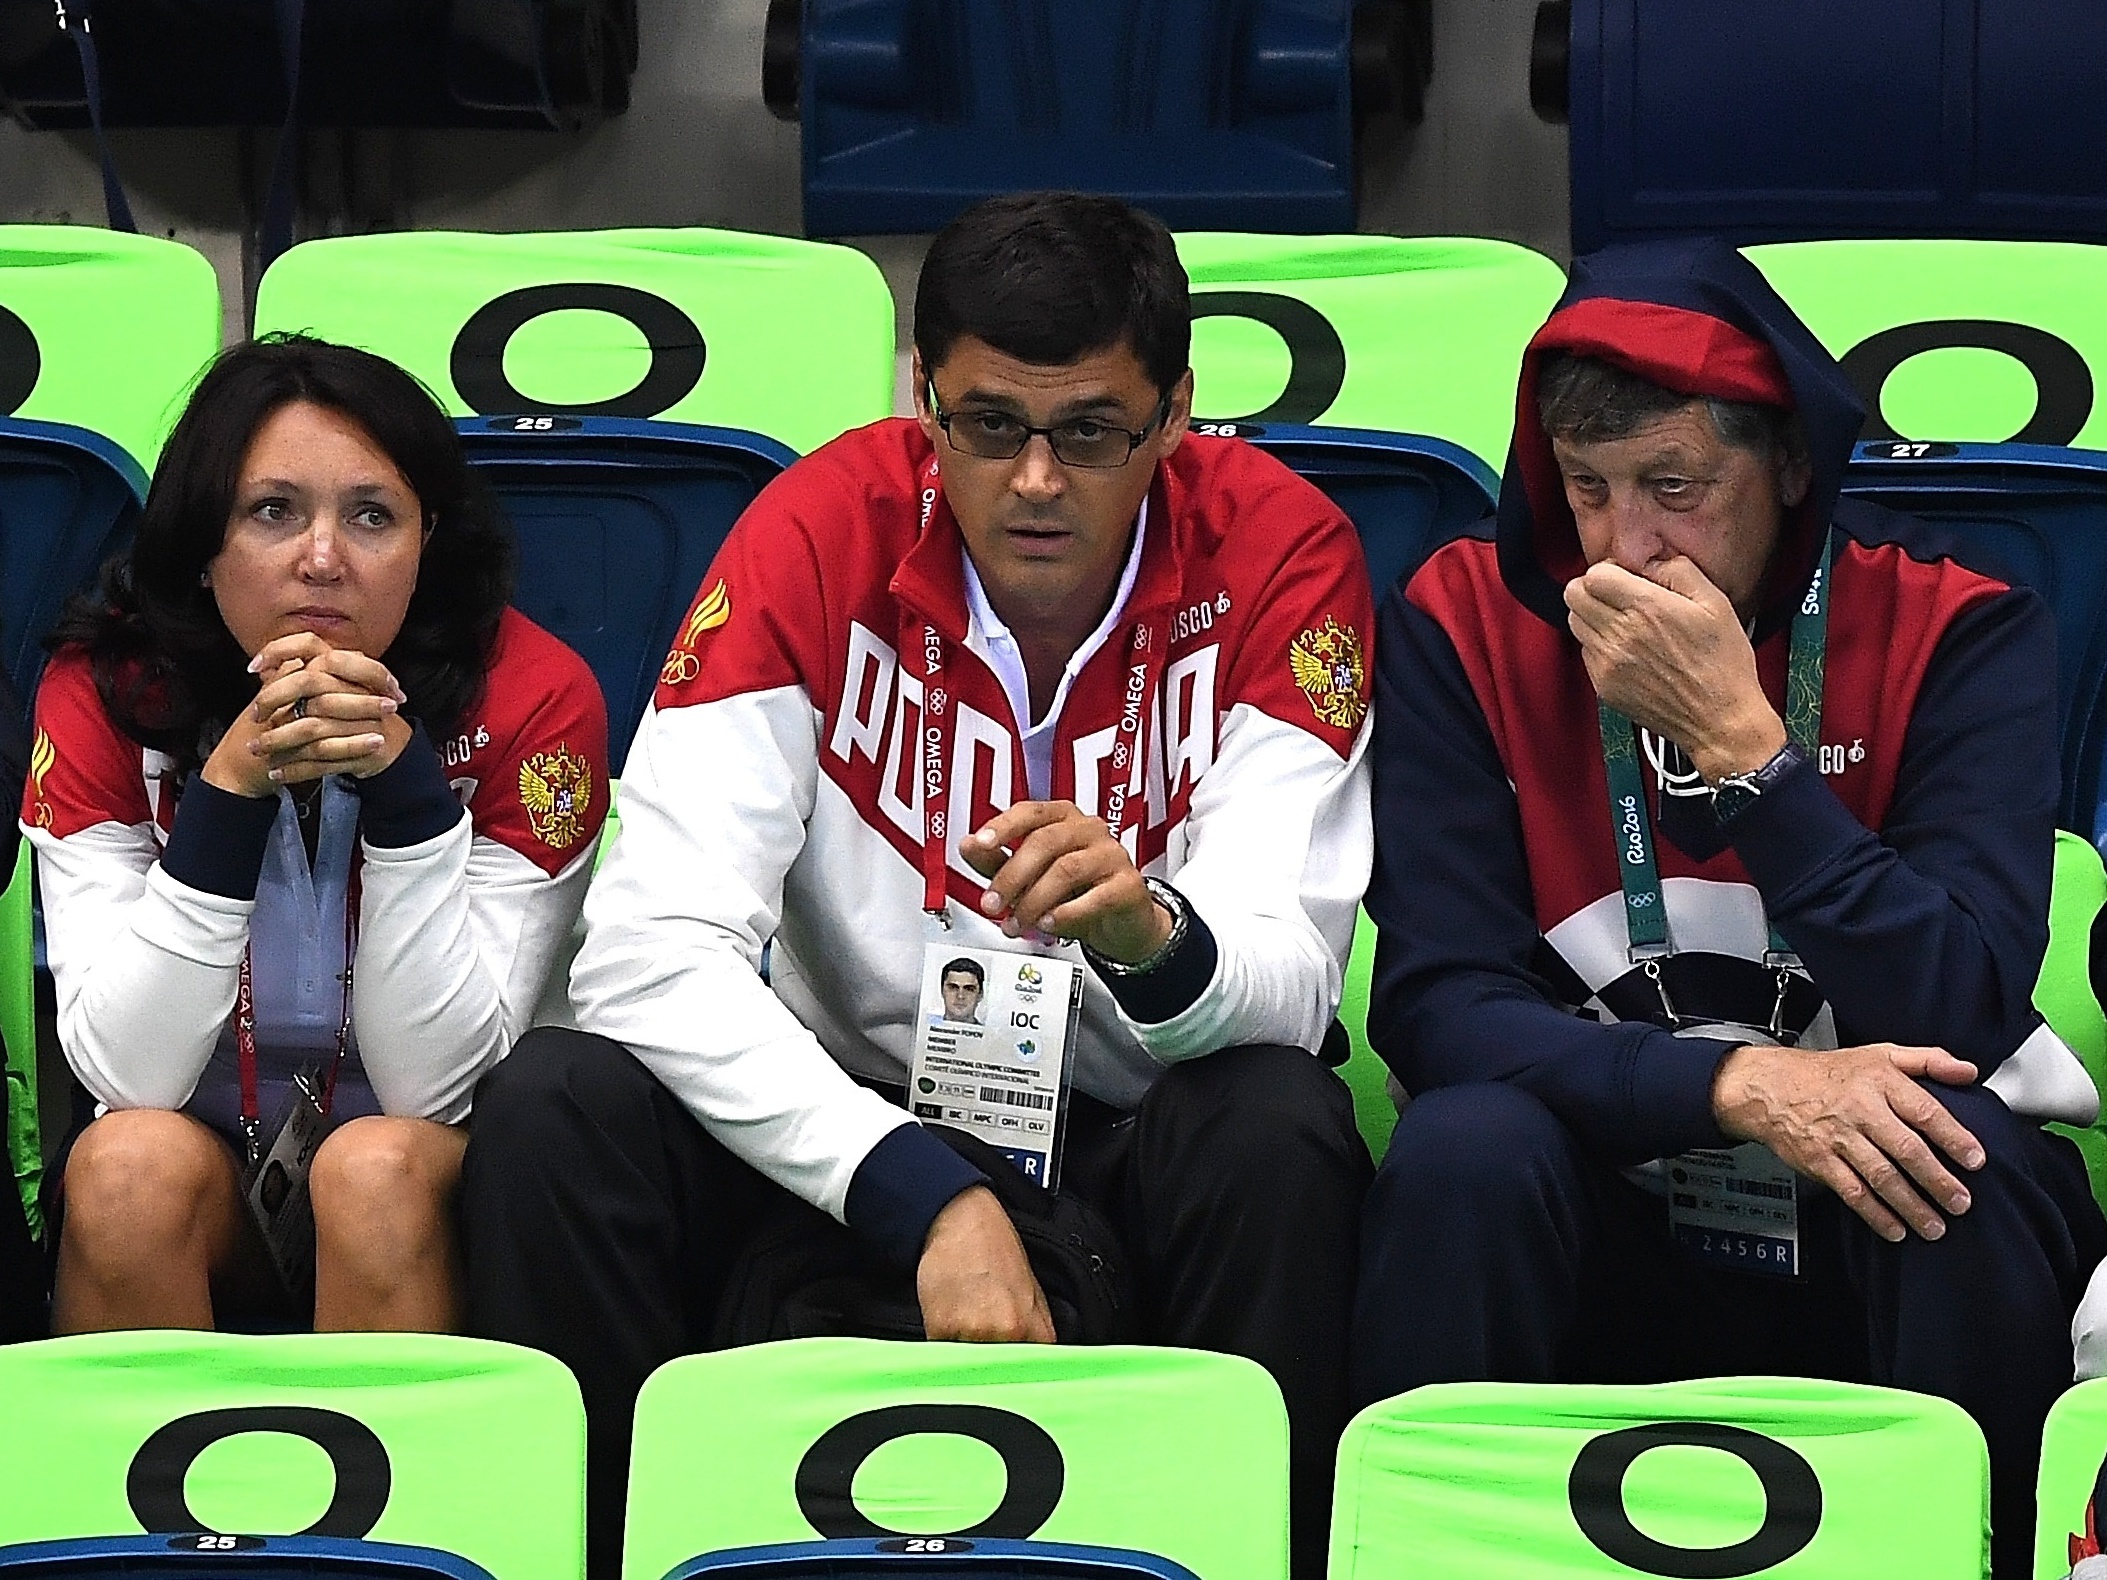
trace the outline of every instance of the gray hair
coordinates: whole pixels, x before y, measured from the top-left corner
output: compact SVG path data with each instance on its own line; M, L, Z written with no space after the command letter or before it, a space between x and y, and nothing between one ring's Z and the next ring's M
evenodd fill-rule
M1795 411L1762 403L1684 395L1601 359L1555 350L1544 355L1538 367L1537 410L1547 435L1570 442L1595 443L1624 439L1668 415L1698 403L1706 409L1717 436L1729 446L1795 462L1807 460L1808 448L1804 427Z

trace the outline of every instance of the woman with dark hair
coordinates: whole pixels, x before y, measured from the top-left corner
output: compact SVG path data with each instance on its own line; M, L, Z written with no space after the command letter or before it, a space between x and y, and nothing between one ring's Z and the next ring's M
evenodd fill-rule
M310 1285L317 1329L453 1328L462 1296L450 1214L473 1087L526 1027L549 968L579 909L606 803L605 706L583 661L508 606L513 555L507 527L467 465L451 423L408 374L377 356L301 337L273 337L232 348L203 375L164 452L132 546L62 621L39 697L24 825L38 853L62 1047L96 1111L53 1173L59 1240L53 1323L59 1332L145 1326L205 1328L234 1315L303 1319Z

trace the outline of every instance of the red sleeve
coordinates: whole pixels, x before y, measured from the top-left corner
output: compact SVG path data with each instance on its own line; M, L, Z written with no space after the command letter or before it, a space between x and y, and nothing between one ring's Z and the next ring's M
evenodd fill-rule
M467 804L475 832L517 851L553 877L597 840L608 810L608 723L601 691L588 666L573 650L513 610L507 610L494 656L482 714L491 739L476 751L478 773Z
M654 695L656 708L667 710L800 683L820 695L815 679L822 652L822 593L814 540L805 523L822 515L821 500L838 492L826 457L814 457L772 482L743 513L717 554L676 634ZM846 495L838 500L837 516L856 507ZM845 541L843 552L861 552L863 545Z
M154 822L143 771L142 748L116 730L96 693L91 663L82 651L70 649L55 657L45 671L36 699L34 736L22 813L23 823L63 838L102 823L134 825Z
M1261 496L1237 525L1247 537L1276 545L1267 582L1256 590L1252 619L1231 651L1222 708L1245 703L1321 738L1343 757L1349 754L1368 712L1372 678L1373 601L1365 560L1352 526L1315 488L1294 477Z

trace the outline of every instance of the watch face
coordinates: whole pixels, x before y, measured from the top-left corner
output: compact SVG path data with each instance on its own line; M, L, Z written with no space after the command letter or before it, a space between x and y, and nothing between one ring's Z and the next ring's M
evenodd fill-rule
M1727 782L1718 787L1713 800L1714 819L1722 825L1726 824L1757 799L1759 792L1753 786L1736 782Z

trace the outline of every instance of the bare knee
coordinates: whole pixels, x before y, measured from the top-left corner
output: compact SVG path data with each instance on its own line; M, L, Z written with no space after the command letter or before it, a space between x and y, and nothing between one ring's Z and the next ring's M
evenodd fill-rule
M408 1249L401 1241L429 1239L443 1230L460 1171L466 1136L455 1128L425 1120L372 1116L350 1120L328 1136L316 1154L308 1182L319 1238L338 1245L384 1241L396 1249Z
M68 1157L64 1180L65 1241L70 1249L92 1255L164 1252L187 1240L218 1241L237 1202L234 1162L226 1147L204 1125L184 1114L164 1109L115 1110L93 1121L77 1139Z

